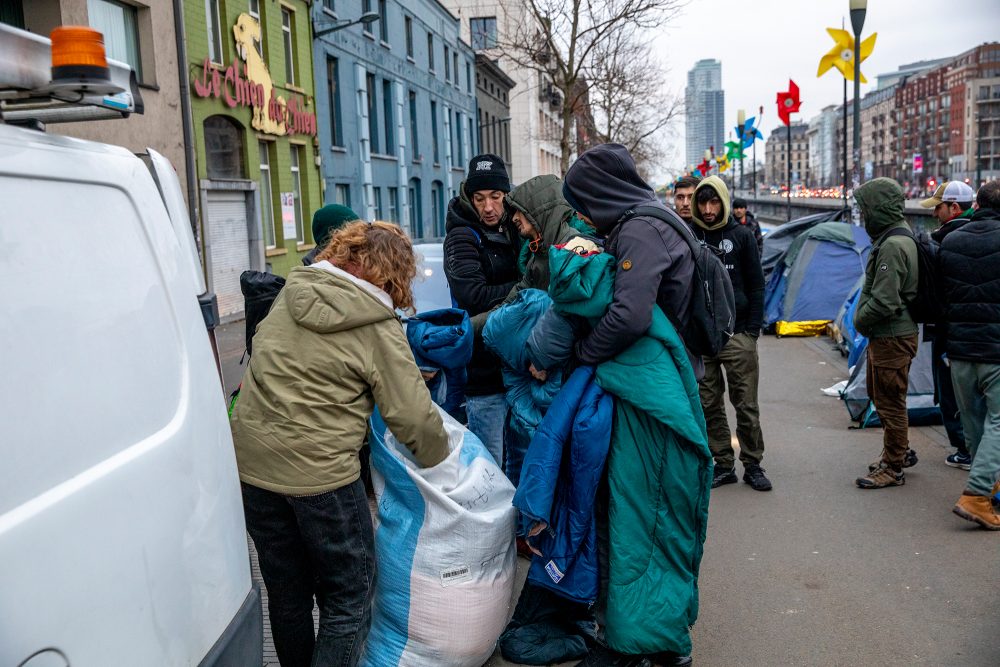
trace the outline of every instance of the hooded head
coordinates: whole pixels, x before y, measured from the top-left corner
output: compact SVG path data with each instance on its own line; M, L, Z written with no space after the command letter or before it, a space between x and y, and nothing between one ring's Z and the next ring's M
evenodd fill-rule
M540 237L542 246L548 247L556 244L565 231L573 211L562 195L562 181L554 175L543 175L529 179L515 188L505 197L511 219L514 212L518 212Z
M693 222L700 228L708 231L721 229L728 224L731 212L728 188L724 182L717 176L709 176L701 181L695 190L694 201L692 208ZM699 201L710 201L717 197L721 205L719 211L711 221L706 221L700 210Z
M311 225L314 242L320 247L325 246L333 232L339 229L348 223L361 219L351 208L337 204L328 204L314 212Z
M905 221L904 214L905 200L903 191L900 185L893 179L884 177L879 177L865 183L856 190L854 195L860 209L866 231L873 241L877 239L890 228Z
M563 186L563 195L567 202L583 216L589 219L600 233L607 234L617 223L625 212L635 207L657 201L653 189L639 176L634 161L626 148L619 144L603 144L585 151L567 171Z

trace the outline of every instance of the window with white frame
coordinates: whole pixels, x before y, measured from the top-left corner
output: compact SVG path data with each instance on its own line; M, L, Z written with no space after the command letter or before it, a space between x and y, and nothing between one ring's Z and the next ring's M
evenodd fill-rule
M296 145L291 145L290 149L294 210L297 240L300 243L305 243L302 209L301 185L300 170L300 147Z
M205 0L206 16L206 22L208 42L208 51L211 62L221 64L223 59L223 53L222 36L219 0Z
M273 201L270 166L269 142L259 141L260 165L260 196L261 216L265 245L268 249L276 246L275 234Z
M382 187L374 187L373 190L374 194L375 214L375 220L385 220L384 216L382 192Z
M282 8L282 31L284 46L286 78L286 84L291 85L296 85L294 53L293 14L289 9Z
M249 0L248 5L248 12L251 17L255 19L260 27L261 35L261 39L255 42L254 46L260 56L263 58L264 30L264 25L260 15L260 0Z
M127 63L134 70L139 81L143 81L139 44L137 11L135 7L111 0L88 0L87 4L90 26L100 31L104 36L105 49L107 57Z
M472 40L472 47L476 50L490 49L496 47L497 39L497 21L496 17L479 17L477 18L470 18L470 29Z
M392 222L399 223L398 212L398 188L394 187L388 187L388 203L387 220Z
M335 203L348 207L351 207L350 184L337 184L335 187Z

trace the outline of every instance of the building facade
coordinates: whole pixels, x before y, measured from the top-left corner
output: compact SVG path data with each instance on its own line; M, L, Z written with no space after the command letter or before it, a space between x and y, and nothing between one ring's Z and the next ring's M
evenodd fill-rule
M899 135L896 122L895 101L896 85L876 90L863 97L860 105L862 166L861 175L863 180L879 177L894 177L897 172Z
M130 64L135 72L144 107L143 113L128 118L81 123L50 124L47 131L88 140L123 146L136 153L152 148L169 159L177 171L182 186L187 194L187 178L183 134L183 117L179 106L180 92L175 21L172 3L148 0L125 3L109 0L3 0L0 21L48 38L52 29L62 25L90 26L104 33L106 56Z
M813 187L831 187L842 184L842 169L837 151L838 142L836 134L840 130L842 105L831 105L826 107L816 116L809 121L807 134L810 178L806 185Z
M514 185L541 174L560 174L561 151L559 143L563 125L561 117L562 97L547 77L534 69L519 65L509 53L526 33L526 27L535 24L525 5L515 0L441 0L461 21L462 35L476 51L497 62L499 66L514 82L515 86L508 96L510 109L511 177Z
M348 205L364 218L393 221L401 225L415 239L444 237L447 202L458 193L468 160L475 154L478 142L474 52L461 37L458 19L436 0L327 0L312 3L313 22L319 36L315 41L315 76L320 83L318 99L320 149L326 202ZM323 26L354 20L368 12L378 12L379 20L323 34Z
M713 146L718 153L725 144L725 98L721 83L721 61L707 59L698 61L688 73L688 80L685 93L686 143L686 160L689 165L696 165L702 160L705 150Z
M809 182L809 145L808 138L809 124L802 122L793 122L791 126L780 126L773 131L766 141L766 170L768 183L772 186L788 186L788 154L789 130L791 146L790 154L791 164L791 185L793 189Z
M224 320L243 316L243 301L238 277L246 269L270 270L282 275L301 262L302 255L314 247L310 224L312 213L323 204L318 162L316 101L314 95L310 2L303 0L224 2L217 0L185 0L185 26L201 218L201 240L208 282L218 298L220 313Z
M498 62L490 59L480 52L475 55L476 69L476 92L478 107L479 152L496 154L502 158L506 166L508 174L512 173L510 130L511 124L511 110L509 100L511 91L516 84L499 66Z

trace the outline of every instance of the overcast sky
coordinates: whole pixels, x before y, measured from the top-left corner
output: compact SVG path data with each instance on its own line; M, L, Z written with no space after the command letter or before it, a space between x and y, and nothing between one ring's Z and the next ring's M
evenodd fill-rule
M776 114L776 93L787 89L789 77L799 85L802 108L791 118L807 121L828 105L843 102L842 76L834 68L818 79L816 75L819 59L835 44L824 28L841 26L842 17L850 33L849 0L690 0L682 12L654 40L654 47L667 68L671 88L683 98L688 72L699 59L716 59L722 62L722 82L725 93L727 134L736 123L737 109L745 108L749 117L765 106L761 130L765 138L781 123ZM869 0L862 40L875 31L879 35L872 55L862 63L862 71L870 83L861 85L862 96L875 87L875 76L893 71L903 64L958 54L981 43L1000 40L1000 0L949 0L943 3L926 0ZM673 151L658 180L662 181L684 165L684 122L678 124ZM758 161L763 159L763 144L757 146Z

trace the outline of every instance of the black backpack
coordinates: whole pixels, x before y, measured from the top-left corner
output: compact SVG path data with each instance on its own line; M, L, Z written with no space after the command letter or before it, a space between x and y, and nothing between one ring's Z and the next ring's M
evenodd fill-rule
M918 258L918 282L917 293L913 300L906 307L914 321L920 323L938 323L945 320L945 311L943 283L939 269L939 261L940 245L927 234L916 236L908 229L896 228L886 233L886 237L895 236L903 236L911 238L916 246Z
M640 206L626 213L624 217L643 216L655 218L664 222L677 232L689 245L695 265L691 317L686 329L680 332L687 347L695 354L701 356L715 356L719 354L734 334L735 318L735 302L733 289L727 270L712 248L697 238L685 223L663 208L652 206Z
M247 270L240 275L240 285L245 301L245 342L247 354L252 354L252 339L259 324L269 312L277 296L285 284L285 278L271 273L251 270Z

